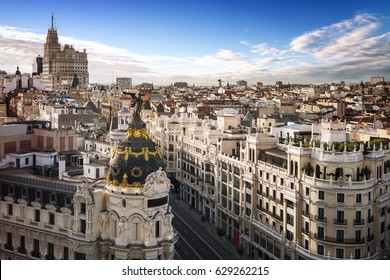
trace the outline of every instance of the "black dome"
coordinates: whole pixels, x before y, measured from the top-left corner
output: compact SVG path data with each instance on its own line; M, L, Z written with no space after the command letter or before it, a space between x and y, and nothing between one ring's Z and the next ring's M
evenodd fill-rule
M106 182L115 186L130 187L141 187L145 184L145 180L148 175L166 166L163 161L161 151L149 137L145 125L140 118L139 115L134 115L130 123L124 140L117 145L113 150Z

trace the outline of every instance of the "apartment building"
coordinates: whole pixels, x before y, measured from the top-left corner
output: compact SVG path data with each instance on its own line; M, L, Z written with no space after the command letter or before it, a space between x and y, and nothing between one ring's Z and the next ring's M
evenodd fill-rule
M197 119L196 113L180 112L177 117L180 124L180 141L176 144L178 173L176 178L180 183L179 194L189 205L197 210L211 223L241 248L246 255L254 259L379 259L388 257L390 250L390 150L387 141L362 142L350 141L345 122L323 120L318 124L312 124L312 132L309 138L281 138L267 134L240 129L240 122L233 123L229 115L219 117L229 119L216 121ZM164 118L149 124L163 126L170 118ZM159 143L165 142L162 133Z

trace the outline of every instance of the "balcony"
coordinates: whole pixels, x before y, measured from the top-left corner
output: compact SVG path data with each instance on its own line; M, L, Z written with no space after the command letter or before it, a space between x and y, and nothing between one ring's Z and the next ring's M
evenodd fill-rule
M6 243L5 245L4 243L4 248L7 250L13 251L14 247L12 244L10 244Z
M272 212L264 208L263 208L259 205L257 205L257 208L262 212L267 214L276 219L280 221L283 221L283 218L275 213Z
M334 224L341 225L347 225L347 220L345 219L334 219Z
M302 211L302 215L308 218L310 218L310 213L305 211Z
M55 257L51 255L46 255L45 258L47 260L55 260Z
M367 236L367 242L370 242L374 240L374 234L370 234L372 235Z
M317 221L326 223L326 217L322 216L319 216L315 215L315 220Z
M357 219L359 220L355 219L354 220L354 225L362 225L366 222L365 221L364 219Z
M312 157L316 158L316 159L329 161L336 162L355 162L360 161L363 159L363 155L362 151L346 152L325 151L317 148L314 148L312 152Z
M308 229L302 228L302 232L308 236L311 237L312 235L311 231Z
M24 248L18 247L17 250L18 253L23 254L27 254L27 252L26 248Z
M317 236L319 235L315 233L314 236L314 238L319 240L331 243L346 244L363 244L365 243L365 239L364 238L356 239L338 238L326 236Z
M369 218L368 216L368 223L372 223L374 220L374 216L370 216Z
M35 258L40 258L41 256L40 252L35 251L31 251L31 256Z
M377 202L380 203L386 202L386 201L390 199L390 193L386 193L378 197Z

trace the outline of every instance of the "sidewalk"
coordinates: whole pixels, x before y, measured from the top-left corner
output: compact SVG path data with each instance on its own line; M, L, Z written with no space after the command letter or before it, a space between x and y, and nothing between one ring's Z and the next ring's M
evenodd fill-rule
M233 239L229 239L224 236L218 236L216 228L208 222L202 222L201 214L197 211L189 206L186 202L176 196L176 194L170 194L170 200L174 203L180 206L186 213L190 215L193 220L199 225L204 228L209 235L214 237L216 241L220 243L225 250L226 254L229 258L227 259L247 260L248 258L244 254L240 255L237 250L237 245L233 243Z

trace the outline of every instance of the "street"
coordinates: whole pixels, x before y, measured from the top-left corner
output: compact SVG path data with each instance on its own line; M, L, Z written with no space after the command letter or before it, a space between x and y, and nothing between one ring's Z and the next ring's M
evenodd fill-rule
M179 239L175 246L176 256L175 254L175 259L182 260L223 260L240 259L233 245L229 244L227 240L216 235L216 230L209 224L201 221L200 216L183 201L177 198L176 194L170 194L170 204L174 217L172 221L173 226L179 235Z

